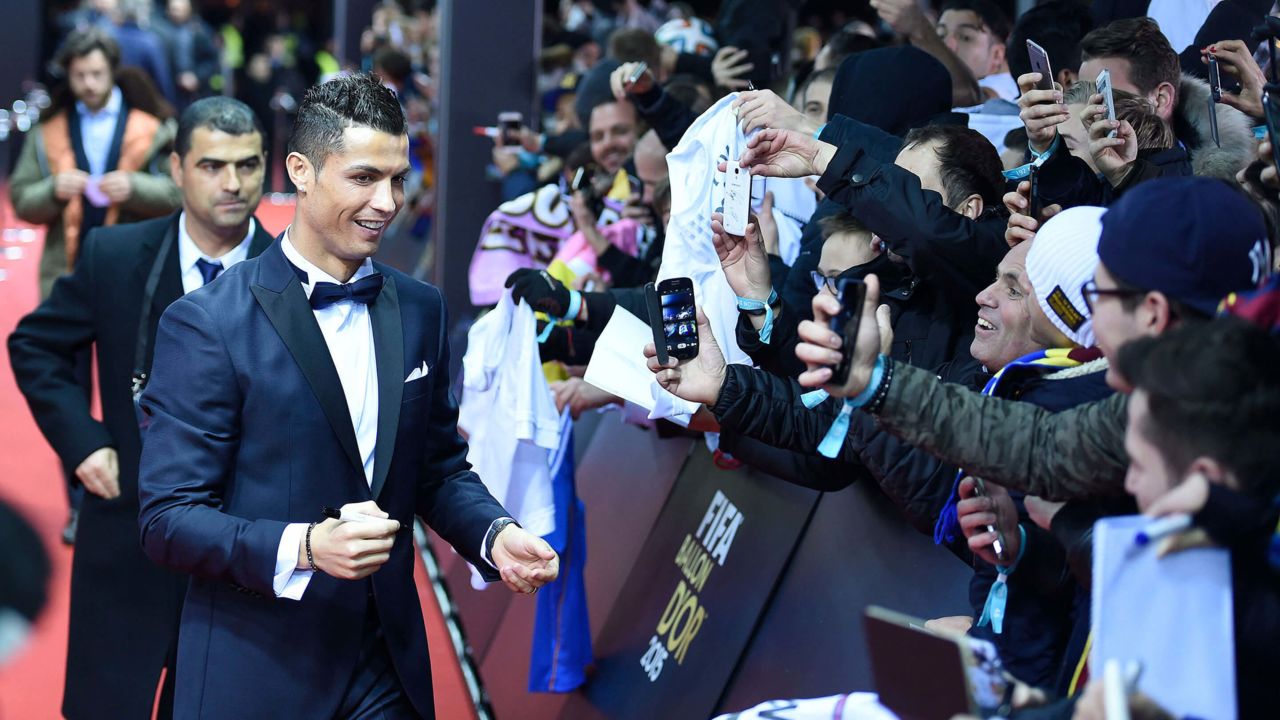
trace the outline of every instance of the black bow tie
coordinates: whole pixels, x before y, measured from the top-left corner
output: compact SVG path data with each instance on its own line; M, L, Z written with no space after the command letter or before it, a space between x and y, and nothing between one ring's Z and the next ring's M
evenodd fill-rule
M317 282L310 296L310 303L313 309L322 309L344 300L350 300L356 303L365 304L372 304L383 288L385 277L378 272L351 283L340 284L325 282Z

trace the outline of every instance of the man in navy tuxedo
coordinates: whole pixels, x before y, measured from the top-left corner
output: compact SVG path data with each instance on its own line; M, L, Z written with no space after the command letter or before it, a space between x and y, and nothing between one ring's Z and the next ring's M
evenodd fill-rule
M145 426L140 482L142 545L151 560L192 575L180 628L175 701L176 718L429 718L434 716L425 630L413 577L413 545L406 529L418 514L487 578L529 595L558 575L558 558L545 542L519 528L465 462L467 446L456 430L457 405L449 390L446 310L439 290L370 260L404 199L404 179L409 170L405 120L395 96L373 76L356 74L309 89L299 109L286 163L299 195L291 227L258 258L237 264L212 284L170 305L160 321L151 379L141 401ZM344 520L326 518L321 508L341 508Z

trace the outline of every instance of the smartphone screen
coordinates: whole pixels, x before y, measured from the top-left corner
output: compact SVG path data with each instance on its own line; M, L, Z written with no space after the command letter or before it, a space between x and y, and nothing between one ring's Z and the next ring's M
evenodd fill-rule
M657 286L661 309L664 337L668 354L680 360L692 359L698 355L698 338L694 291L691 279L686 277L678 277L661 281Z
M503 144L508 146L520 144L520 131L523 124L523 115L519 112L503 112L499 114L498 126L503 138Z
M842 338L841 360L833 369L832 384L841 385L847 381L857 337L857 333L866 293L866 285L861 279L845 278L837 281L838 299L842 306L841 312L829 320L829 327L832 331L840 334Z
M1032 71L1040 74L1041 78L1035 89L1044 90L1052 90L1054 86L1054 79L1046 51L1041 46L1030 40L1026 42Z

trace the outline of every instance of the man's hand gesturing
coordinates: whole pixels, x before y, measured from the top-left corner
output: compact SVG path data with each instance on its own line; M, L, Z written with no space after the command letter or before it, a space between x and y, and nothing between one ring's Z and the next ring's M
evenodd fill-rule
M506 586L514 592L525 594L533 594L542 586L555 580L558 576L559 558L552 548L543 540L514 524L509 524L499 532L492 549L492 560Z

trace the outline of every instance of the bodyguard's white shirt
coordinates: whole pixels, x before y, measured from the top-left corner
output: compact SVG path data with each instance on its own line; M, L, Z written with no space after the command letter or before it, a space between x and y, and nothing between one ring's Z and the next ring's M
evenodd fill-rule
M79 117L81 141L89 166L89 174L96 177L104 174L107 170L106 165L110 149L123 104L122 92L118 87L114 87L106 105L98 111L90 111L84 103L77 101L75 107Z
M378 413L378 383L372 329L368 305L345 299L325 308L312 310L338 373L348 406L367 483L372 484ZM286 527L279 545L272 588L277 596L296 600L300 599L314 571L296 569L299 548L306 532L307 523L293 523ZM287 229L281 243L285 258L308 275L303 288L308 300L317 282L342 283L305 259L292 244ZM354 282L374 273L371 260L367 258L348 282Z
M209 257L202 252L191 238L187 230L185 211L179 217L178 237L179 264L184 293L189 293L204 285L203 276L197 266L197 261L201 259L211 262L223 264L223 271L247 258L250 245L256 229L255 221L251 218L246 236L238 245L218 258Z

